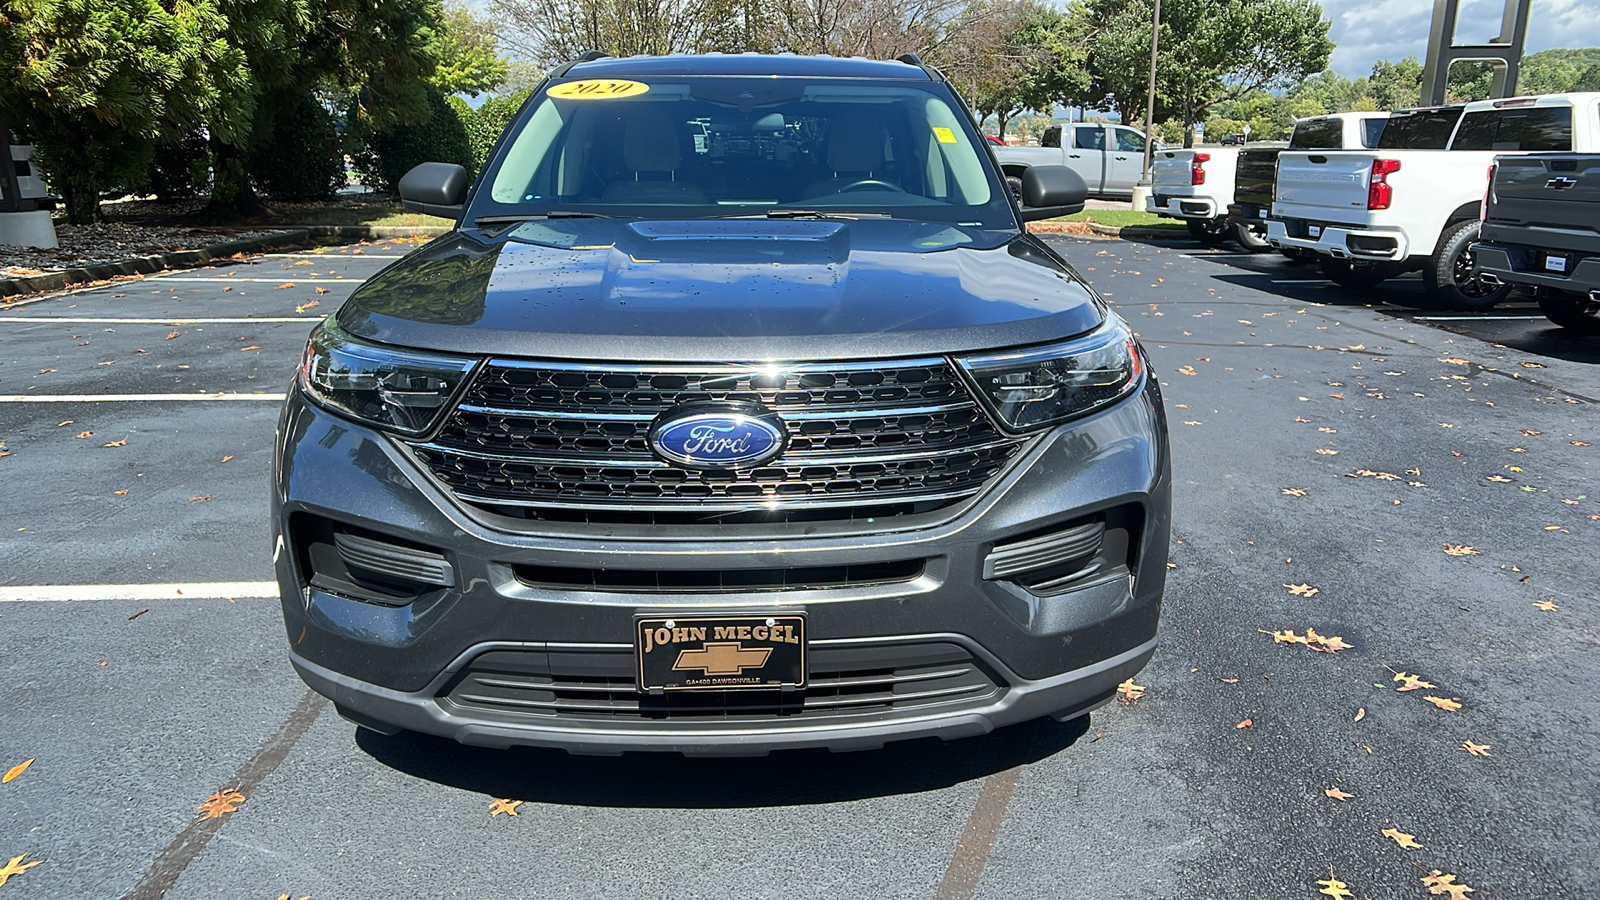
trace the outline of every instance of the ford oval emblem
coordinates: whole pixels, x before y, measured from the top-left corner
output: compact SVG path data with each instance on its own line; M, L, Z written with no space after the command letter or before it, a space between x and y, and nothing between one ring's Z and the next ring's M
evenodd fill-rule
M657 420L650 433L650 444L655 453L664 460L694 469L725 469L753 467L773 459L784 450L786 431L776 417L726 409L703 409L670 412Z

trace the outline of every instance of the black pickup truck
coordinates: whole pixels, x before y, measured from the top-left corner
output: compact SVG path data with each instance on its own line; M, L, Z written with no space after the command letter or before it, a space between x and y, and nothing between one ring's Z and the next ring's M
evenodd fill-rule
M1583 334L1600 334L1600 154L1544 153L1521 156L1504 156L1496 158L1484 206L1480 241L1473 246L1473 261L1481 279L1493 283L1521 284L1533 288L1543 313L1556 324Z

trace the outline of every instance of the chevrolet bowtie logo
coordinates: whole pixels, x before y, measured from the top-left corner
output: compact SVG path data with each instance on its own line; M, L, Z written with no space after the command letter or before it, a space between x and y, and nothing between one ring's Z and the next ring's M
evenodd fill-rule
M1558 176L1546 182L1545 187L1557 190L1563 190L1574 186L1578 183L1577 179L1566 176Z
M747 668L758 668L764 665L772 652L771 648L743 649L741 642L707 642L702 649L680 651L673 670L701 669L707 676L730 675L739 675Z

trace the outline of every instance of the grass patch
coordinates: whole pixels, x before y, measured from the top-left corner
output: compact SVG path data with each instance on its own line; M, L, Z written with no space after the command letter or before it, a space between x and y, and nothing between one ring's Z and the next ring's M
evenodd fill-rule
M1171 228L1177 230L1184 230L1186 226L1176 220L1160 217L1144 211L1095 209L1085 211L1069 216L1058 218L1050 221L1069 221L1073 222L1092 221L1104 225L1117 227L1130 226Z
M398 201L368 201L319 204L279 204L275 211L285 225L357 225L403 227L418 226L450 226L453 220L406 211Z

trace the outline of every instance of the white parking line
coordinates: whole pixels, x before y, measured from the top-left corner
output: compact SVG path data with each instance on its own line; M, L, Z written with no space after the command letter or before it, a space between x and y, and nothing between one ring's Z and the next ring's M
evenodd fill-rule
M0 403L71 403L94 402L161 402L184 401L261 401L282 402L287 397L285 393L239 394L235 393L219 393L215 394L113 394L91 395L18 395L0 396Z
M1545 316L1538 316L1417 316L1412 318L1417 321L1487 321L1492 320L1515 321L1532 321L1545 320Z
M0 316L0 322L52 322L72 324L149 324L172 325L273 323L310 322L315 323L322 320L323 316L273 317L193 318L106 318L40 316Z
M230 582L106 585L48 585L0 586L0 602L53 602L103 600L145 601L174 599L241 598L275 598L279 596L278 584L272 581Z

